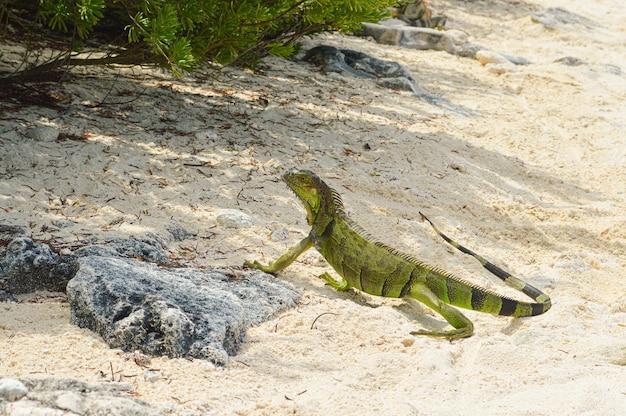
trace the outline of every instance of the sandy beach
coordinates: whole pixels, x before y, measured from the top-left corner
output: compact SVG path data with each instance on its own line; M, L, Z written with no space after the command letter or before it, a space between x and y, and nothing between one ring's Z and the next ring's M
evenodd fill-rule
M0 376L73 378L89 382L124 381L133 384L134 396L176 415L614 415L626 413L626 9L621 0L431 1L432 8L448 16L447 28L466 32L471 42L533 62L502 74L494 73L477 61L438 51L420 51L375 43L369 39L330 33L303 40L303 51L320 43L355 50L405 65L422 88L472 112L469 116L429 104L407 92L384 89L369 80L322 72L311 64L268 57L255 71L233 68L175 79L158 70L141 68L74 69L74 76L58 85L56 108L3 104L0 114L0 224L26 226L26 236L66 251L112 238L166 233L165 228L176 222L196 237L168 244L171 260L185 266L241 269L244 260L273 261L309 233L304 210L279 177L293 167L311 169L342 194L350 216L378 239L474 283L521 300L523 296L483 270L479 263L446 245L417 214L422 210L448 235L552 296L553 308L544 315L520 320L463 310L475 324L475 335L456 342L409 335L413 330L446 328L444 319L421 304L333 290L318 277L331 269L314 249L276 277L303 292L300 305L249 331L244 348L225 369L204 361L156 357L143 367L129 354L108 347L96 334L69 324L70 308L63 293L20 294L21 302L0 303ZM599 26L567 25L551 30L531 20L531 13L549 7L561 7L597 22ZM231 209L252 216L251 227L225 228L215 218ZM53 127L62 133L55 141L33 140L28 133L38 126ZM18 56L20 45L4 44L5 58ZM556 60L571 56L585 63L570 66Z

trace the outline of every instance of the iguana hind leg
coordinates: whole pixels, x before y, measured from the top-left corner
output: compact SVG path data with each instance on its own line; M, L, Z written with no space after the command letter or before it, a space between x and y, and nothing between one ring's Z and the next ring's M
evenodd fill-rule
M313 242L309 236L307 236L283 255L273 262L265 266L257 261L251 262L248 261L244 262L244 266L260 270L269 273L276 273L286 268L301 254L313 246Z
M443 302L424 284L418 283L410 290L409 297L413 298L423 303L438 313L451 325L455 328L454 330L442 331L432 331L420 330L411 332L412 335L424 335L428 336L446 338L452 341L459 338L470 337L473 333L473 323L457 309Z

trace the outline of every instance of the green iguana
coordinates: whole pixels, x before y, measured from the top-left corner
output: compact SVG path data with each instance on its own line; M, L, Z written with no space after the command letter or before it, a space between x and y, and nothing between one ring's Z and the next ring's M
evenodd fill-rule
M549 296L487 261L481 256L449 239L424 215L420 214L442 238L459 250L476 258L485 268L508 284L534 299L534 303L517 301L477 286L424 263L413 256L403 253L375 239L346 215L340 194L311 172L304 170L294 170L284 174L283 179L301 201L307 211L307 223L313 227L308 236L275 261L266 266L256 262L244 262L245 266L271 273L276 273L286 268L303 252L314 246L343 279L338 281L325 272L321 277L333 288L344 291L352 287L373 295L398 298L413 298L423 303L437 312L456 329L445 331L412 331L412 335L424 335L454 339L471 336L473 332L473 323L452 305L472 310L506 316L519 317L539 315L549 310L552 305Z

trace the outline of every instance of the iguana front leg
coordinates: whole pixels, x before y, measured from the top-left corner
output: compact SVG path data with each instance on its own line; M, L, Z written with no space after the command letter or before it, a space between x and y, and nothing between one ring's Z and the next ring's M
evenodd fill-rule
M473 323L457 309L443 302L423 283L418 283L411 289L409 297L413 298L423 303L438 313L451 325L456 329L445 331L427 331L423 330L410 332L413 335L422 335L445 338L451 341L459 338L470 337L473 333Z
M244 262L244 266L260 270L269 273L276 273L286 268L301 254L313 246L313 242L309 236L307 236L287 252L272 263L269 263L266 267L257 261L251 262L248 261Z

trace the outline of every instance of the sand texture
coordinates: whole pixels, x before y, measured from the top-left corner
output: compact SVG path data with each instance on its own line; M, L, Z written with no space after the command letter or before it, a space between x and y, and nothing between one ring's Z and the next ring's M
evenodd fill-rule
M626 10L622 0L432 1L433 7L449 16L447 27L466 31L470 40L495 52L524 57L533 63L499 73L475 60L437 51L417 51L332 33L304 40L303 50L322 43L404 63L422 88L449 101L469 114L430 104L405 91L392 91L369 80L322 72L308 63L268 58L254 71L229 68L213 77L195 75L176 80L156 70L137 68L81 69L57 87L58 107L2 104L0 116L0 224L24 226L29 237L67 251L112 238L164 233L174 223L193 233L195 238L169 244L170 259L186 266L240 268L244 260L272 261L309 233L303 209L279 178L286 168L307 168L317 173L341 193L350 216L380 240L472 282L520 299L524 297L487 274L476 261L448 247L418 216L422 210L447 234L551 295L554 307L544 315L520 320L469 311L463 312L475 323L475 336L454 342L408 335L413 330L446 328L443 319L421 304L332 290L318 276L331 269L313 249L276 277L304 293L300 305L249 331L246 345L225 370L204 361L142 357L111 349L94 334L69 324L70 308L63 294L21 295L22 303L0 303L0 376L76 378L87 382L118 380L132 383L136 396L176 414L243 415L613 415L626 413ZM569 24L550 29L530 19L531 12L561 6L599 25ZM227 227L216 218L232 209L252 217L252 226ZM56 139L31 133L38 126L49 126L62 134ZM20 45L8 43L3 60L18 54ZM579 66L554 61L569 55L585 62Z

